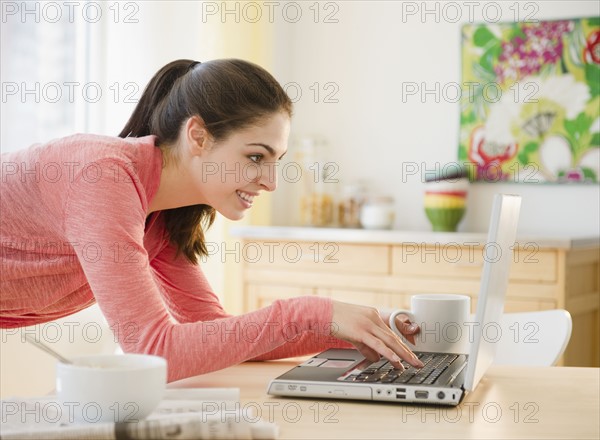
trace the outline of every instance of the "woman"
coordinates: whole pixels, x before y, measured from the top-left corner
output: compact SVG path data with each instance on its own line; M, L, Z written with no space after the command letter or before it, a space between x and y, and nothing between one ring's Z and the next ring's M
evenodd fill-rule
M39 324L71 314L97 302L124 351L161 355L168 360L168 377L171 381L216 370L250 359L261 360L301 355L351 343L372 360L384 356L401 369L400 357L419 367L421 363L389 328L376 310L312 296L276 301L270 306L235 318L223 310L196 262L207 253L203 232L213 222L216 211L230 219L241 219L260 192L276 190L275 164L286 152L292 107L290 99L271 75L256 65L240 60L219 60L203 63L179 59L161 68L151 80L119 138L79 134L2 156L1 240L2 276L0 302L0 328L11 328ZM413 335L419 328L397 321L404 334ZM230 170L244 170L240 176Z

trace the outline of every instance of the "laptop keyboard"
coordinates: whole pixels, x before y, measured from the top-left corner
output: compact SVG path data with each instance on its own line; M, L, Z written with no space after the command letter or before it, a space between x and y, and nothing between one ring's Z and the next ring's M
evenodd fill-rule
M403 371L395 369L387 360L383 359L367 366L360 371L356 371L344 378L345 381L369 383L378 383L387 384L391 383L414 384L433 384L440 376L458 357L458 355L450 354L422 353L415 353L423 363L425 367L418 369L413 367L404 361L401 362L406 369Z

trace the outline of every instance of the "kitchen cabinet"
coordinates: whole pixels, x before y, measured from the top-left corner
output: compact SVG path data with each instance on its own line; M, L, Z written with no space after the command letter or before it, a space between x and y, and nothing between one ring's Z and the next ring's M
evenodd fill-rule
M377 307L409 308L411 295L422 293L452 293L470 295L473 313L476 307L484 256L490 251L486 245L486 235L473 233L445 233L398 231L375 231L327 228L266 227L249 226L232 229L232 234L240 240L243 286L238 299L246 312L266 306L276 299L307 295L315 295ZM573 333L561 364L573 366L599 366L600 241L598 237L518 237L515 244L505 307L506 312L534 311L561 308L568 310L573 318Z

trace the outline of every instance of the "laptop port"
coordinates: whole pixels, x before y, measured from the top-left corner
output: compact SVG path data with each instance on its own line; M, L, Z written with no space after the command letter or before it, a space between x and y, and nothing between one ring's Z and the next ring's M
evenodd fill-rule
M422 399L424 399L428 398L429 391L428 393L428 391L418 390L419 391L415 391L415 398Z
M406 388L396 388L396 392L399 393L404 393L406 392Z
M404 394L397 394L396 397L398 399L406 399L406 395Z

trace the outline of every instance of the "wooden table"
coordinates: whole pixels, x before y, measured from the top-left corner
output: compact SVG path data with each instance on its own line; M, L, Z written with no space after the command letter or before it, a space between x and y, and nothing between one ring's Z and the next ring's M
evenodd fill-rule
M280 426L280 439L407 439L420 438L443 439L508 439L519 438L542 439L596 439L600 437L599 418L600 408L599 387L600 369L565 367L522 367L492 366L475 391L467 395L458 407L442 407L353 401L279 398L267 395L266 388L269 381L298 363L300 359L266 362L250 362L212 373L172 383L169 387L240 387L241 400L240 409L250 409L265 420L274 422Z

